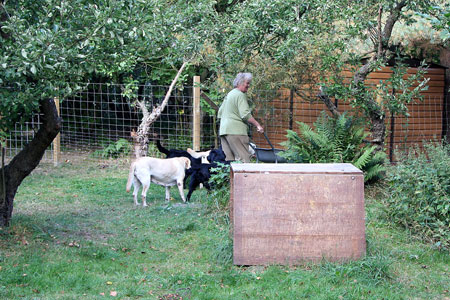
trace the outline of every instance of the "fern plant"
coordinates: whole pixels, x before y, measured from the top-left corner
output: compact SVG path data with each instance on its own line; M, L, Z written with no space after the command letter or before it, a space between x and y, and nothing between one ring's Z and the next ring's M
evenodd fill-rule
M282 143L286 150L279 154L284 157L289 161L296 163L351 163L365 173L365 182L378 180L385 171L386 154L383 152L376 152L375 147L365 143L364 140L367 136L365 132L363 123L359 119L352 117L345 113L336 118L330 117L323 111L314 124L314 129L307 124L301 122L297 122L300 134L292 130L287 130L287 141Z

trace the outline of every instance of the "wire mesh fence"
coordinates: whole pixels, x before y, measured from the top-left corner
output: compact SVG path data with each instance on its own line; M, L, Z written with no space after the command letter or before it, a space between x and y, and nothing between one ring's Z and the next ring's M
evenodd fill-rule
M60 115L63 121L60 137L60 148L63 157L82 156L86 158L101 159L131 154L132 139L130 133L138 128L142 117L139 107L134 104L134 100L124 96L123 84L88 84L85 89L60 101ZM278 148L280 143L286 140L286 129L298 130L297 121L312 125L322 111L327 110L323 103L306 101L288 89L281 90L253 91L250 95L254 108L254 115L262 124L273 145ZM449 123L448 117L445 113L445 103L450 102L439 95L426 95L423 101L409 105L409 117L386 118L387 129L386 142L387 152L391 154L395 147L406 148L426 140L441 140ZM162 144L168 148L181 149L192 148L193 126L193 86L184 86L173 91L168 103L161 115L152 125L151 131L159 136ZM28 122L16 125L7 142L6 154L9 159L16 155L24 145L32 139L40 124L40 116L36 115ZM201 112L201 149L207 149L218 144L218 125L214 116L206 112ZM145 100L150 108L161 104L168 89L167 86L143 85L137 87L136 99ZM251 130L250 134L253 141L260 147L270 147L263 136ZM52 161L54 152L52 145L43 157L44 161ZM351 107L344 103L336 103L341 110L351 110ZM153 155L159 155L153 143L149 148Z
M68 99L64 99L61 103L61 116L63 120L63 127L61 131L61 145L65 150L90 151L103 148L108 144L123 138L131 142L130 132L138 128L142 118L142 113L134 101L123 96L122 86L110 84L90 84L86 90ZM177 89L173 92L165 109L160 116L152 125L152 132L157 134L164 142L166 146L183 148L191 147L192 127L192 87L186 87ZM141 100L145 100L150 108L160 105L163 100L168 88L164 86L145 85L139 87L137 97ZM207 130L211 125L211 118L205 115L202 119L204 131L203 142L208 143L211 137Z
M86 89L64 99L59 99L59 107L60 115L63 121L60 133L60 147L63 157L78 156L83 156L87 158L99 159L131 153L132 144L131 131L137 130L142 118L142 113L134 100L144 100L149 108L160 105L164 98L169 86L145 85L137 86L136 99L130 99L124 96L124 86L119 84L93 84L86 85ZM185 149L192 146L192 117L193 113L192 100L192 87L187 86L174 89L166 107L159 118L152 124L151 133L157 134L163 145L169 148ZM7 149L6 154L9 159L18 153L22 147L32 139L40 124L40 116L36 115L31 121L16 125L7 142ZM213 118L202 113L201 124L202 131L201 140L201 145L214 145L213 126ZM53 160L53 144L46 152L43 159L47 161Z
M449 95L445 101L443 94L430 93L422 95L423 98L407 105L408 109L407 115L399 115L391 116L387 112L385 122L386 127L385 144L386 151L393 162L395 150L406 150L414 145L430 141L441 141L447 134L449 119L446 106L450 102ZM291 90L281 89L274 96L274 91L257 91L255 94L258 119L262 121L272 144L283 148L279 145L286 140L286 130L290 129L299 132L298 121L314 127L314 123L323 111L329 112L325 104L319 101L309 102ZM357 115L357 110L348 103L337 101L334 102L339 111ZM253 140L257 145L269 146L264 137L253 130L252 134Z

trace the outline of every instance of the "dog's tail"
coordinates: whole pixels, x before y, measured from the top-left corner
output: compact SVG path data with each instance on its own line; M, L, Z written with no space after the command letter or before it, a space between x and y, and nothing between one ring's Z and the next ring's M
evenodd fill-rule
M165 154L167 155L169 154L169 150L163 147L160 142L160 141L159 137L156 141L156 143L157 147L160 152Z
M131 165L129 174L126 187L126 192L130 192L134 176L135 168L135 163L134 161Z

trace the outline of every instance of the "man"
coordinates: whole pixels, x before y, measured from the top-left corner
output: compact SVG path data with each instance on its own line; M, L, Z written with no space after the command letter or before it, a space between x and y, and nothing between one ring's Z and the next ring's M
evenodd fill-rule
M248 103L246 94L250 85L252 78L252 73L238 73L233 82L234 89L229 92L219 109L218 116L220 119L220 127L219 132L222 148L226 156L226 160L238 160L246 163L250 162L249 142L248 131L248 123L253 124L259 133L263 133L264 131L263 127L253 117Z

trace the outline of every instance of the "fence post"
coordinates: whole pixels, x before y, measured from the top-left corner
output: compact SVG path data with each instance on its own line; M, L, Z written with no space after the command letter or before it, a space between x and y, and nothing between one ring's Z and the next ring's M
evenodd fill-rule
M60 134L59 132L53 141L53 158L54 166L57 166L59 162L60 158ZM59 98L55 97L54 100L58 116L60 116L60 105Z
M196 152L200 150L200 122L201 118L200 101L200 76L194 76L193 81L193 148Z

